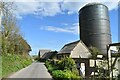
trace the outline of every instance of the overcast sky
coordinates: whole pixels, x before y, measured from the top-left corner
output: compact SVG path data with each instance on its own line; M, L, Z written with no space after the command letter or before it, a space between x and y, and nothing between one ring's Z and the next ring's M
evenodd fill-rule
M16 11L13 13L17 16L21 31L23 34L23 36L27 42L31 45L32 49L32 50L30 54L37 54L39 49L45 49L58 50L58 51L67 43L78 40L79 38L79 28L78 24L79 20L78 12L85 4L93 2L100 2L106 5L108 8L109 9L110 23L112 38L112 42L118 42L118 0L86 0L86 2L78 0L47 0L41 1L43 0L12 0L15 1L16 7ZM7 0L2 0L5 1L9 1Z

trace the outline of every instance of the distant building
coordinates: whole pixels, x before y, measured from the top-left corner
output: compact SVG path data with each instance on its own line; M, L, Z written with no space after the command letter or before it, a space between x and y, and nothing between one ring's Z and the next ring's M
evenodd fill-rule
M76 41L71 43L69 43L65 45L64 46L57 54L57 58L59 59L65 57L78 58L88 58L92 56L89 50L84 43L80 40Z
M44 54L43 55L41 58L43 60L53 59L56 58L57 51L49 51L51 52L47 52Z
M40 58L47 52L50 52L52 50L46 49L40 49L38 55L39 59Z

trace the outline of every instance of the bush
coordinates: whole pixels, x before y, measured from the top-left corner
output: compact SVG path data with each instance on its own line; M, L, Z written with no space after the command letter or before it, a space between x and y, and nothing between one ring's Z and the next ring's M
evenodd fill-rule
M62 70L56 70L52 72L52 74L53 78L57 79L62 78L64 78L63 74L64 74Z
M49 73L50 71L50 74L53 70L57 70L57 67L53 65L52 64L50 61L46 61L45 64L48 70Z
M56 65L55 63L54 65L52 61L46 61L45 64L48 69L49 73L50 72L54 79L59 80L82 80L82 77L81 79L77 70L76 65L74 60L70 58L65 58L67 59L63 59L57 62L56 61Z
M47 67L52 64L49 63L51 62L47 60L45 63L45 66Z
M75 61L71 58L65 58L63 59L58 63L59 69L63 70L66 69L70 70L76 68L76 66Z
M58 69L61 70L69 70L76 74L77 76L79 74L77 69L75 61L71 58L67 57L69 58L65 58L58 62Z
M78 76L73 73L69 70L62 70L64 71L60 70L56 70L52 72L53 78L59 80L59 79L62 80L75 80L73 79L77 80L81 80L80 76Z

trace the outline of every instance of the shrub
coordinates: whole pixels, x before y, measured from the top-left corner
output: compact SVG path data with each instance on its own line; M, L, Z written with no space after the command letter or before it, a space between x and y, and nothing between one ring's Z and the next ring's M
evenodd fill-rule
M62 70L56 70L52 72L52 74L53 78L57 79L62 78L64 78L63 74L64 74Z
M52 71L57 69L57 67L53 65L52 65L50 61L46 61L45 64L48 70L48 72L50 72L51 74Z
M46 61L45 64L48 69L48 70L51 74L55 80L82 80L82 77L81 79L77 70L76 65L74 60L70 58L65 58L67 59L63 59L61 60L56 62L56 64L52 64L54 63L50 61Z
M51 66L49 66L48 69L49 72L51 72L55 69Z
M65 58L58 62L58 69L61 70L69 70L73 72L77 75L79 74L77 69L75 61L71 58L67 57L69 58Z
M47 60L45 63L45 65L47 68L50 64L50 61Z
M78 76L73 73L69 70L62 70L64 71L60 70L56 70L52 72L53 78L59 80L59 79L62 80L75 80L73 79L77 80L81 80L80 76Z
M63 70L66 69L70 70L75 68L76 66L74 60L70 58L66 58L62 59L58 64L59 66L59 69Z

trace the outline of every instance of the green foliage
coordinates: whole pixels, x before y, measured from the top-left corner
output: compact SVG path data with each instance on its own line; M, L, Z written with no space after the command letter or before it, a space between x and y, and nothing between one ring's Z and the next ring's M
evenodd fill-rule
M2 75L2 58L0 54L0 78Z
M74 74L74 73L69 70L62 70L64 71L60 70L56 70L52 72L53 78L59 80L59 79L62 80L83 80L80 78L81 77Z
M97 55L101 53L96 47L91 47L93 46L89 47L89 49L91 52L93 58L95 59L97 56Z
M11 54L7 54L9 55L2 55L2 77L6 76L11 73L14 72L15 72L31 64L32 62L33 61L29 58L19 55Z
M62 70L56 70L52 72L53 78L64 78L63 74L64 74Z
M63 70L66 69L70 70L76 67L75 61L73 59L69 58L65 58L63 59L58 63L59 67L59 69Z
M83 80L80 78L81 77L74 74L74 73L69 70L62 70L64 71L60 70L56 70L52 72L53 78L54 78L58 80L58 79L63 80Z
M63 59L61 60L56 62L56 64L52 64L54 63L51 61L46 61L45 64L49 72L50 72L54 79L61 80L81 80L81 79L77 70L76 65L74 60L70 58L65 58L67 59Z
M69 58L65 58L58 62L58 69L63 70L69 70L75 73L76 74L78 74L77 68L74 60L73 59L68 57Z
M48 69L48 70L51 74L52 71L57 70L57 67L53 65L52 64L50 61L46 61L45 64Z

